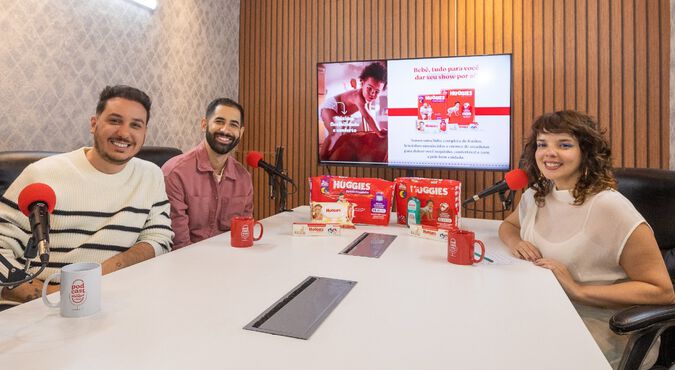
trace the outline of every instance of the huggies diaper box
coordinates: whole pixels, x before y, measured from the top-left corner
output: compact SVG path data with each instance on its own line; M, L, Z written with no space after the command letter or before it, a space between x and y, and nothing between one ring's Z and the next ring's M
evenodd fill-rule
M396 188L395 197L397 213L397 223L406 225L413 224L449 228L459 227L461 212L461 182L455 180L439 179L431 179L412 177L395 178Z
M310 207L312 222L331 223L337 223L345 227L353 227L357 223L385 226L389 224L394 186L393 182L375 178L360 178L337 176L319 176L309 178L310 196Z

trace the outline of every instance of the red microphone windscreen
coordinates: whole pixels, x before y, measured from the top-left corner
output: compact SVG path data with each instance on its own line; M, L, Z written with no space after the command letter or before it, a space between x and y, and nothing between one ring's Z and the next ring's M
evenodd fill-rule
M18 200L19 209L27 216L30 214L30 205L39 201L46 204L50 213L54 210L56 199L55 193L51 187L43 183L33 183L24 188L19 195Z
M505 180L510 190L519 190L527 187L528 183L528 178L527 174L524 170L520 169L515 169L510 171L505 174Z
M246 156L245 160L248 165L257 169L259 161L263 159L263 155L260 152L256 151L250 151Z

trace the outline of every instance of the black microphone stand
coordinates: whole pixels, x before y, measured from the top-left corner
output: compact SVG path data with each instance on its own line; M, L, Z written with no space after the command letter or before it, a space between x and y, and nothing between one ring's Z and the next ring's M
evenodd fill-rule
M292 210L287 208L287 203L288 193L286 183L283 179L270 173L269 175L270 191L270 198L275 199L275 203L277 207L277 212L292 212ZM284 148L280 146L275 149L275 168L280 172L286 174L283 168L283 156Z
M48 263L49 255L43 259L41 257L41 264L39 269L37 272L31 273L28 271L31 267L31 260L37 256L38 252L38 243L35 242L32 236L28 241L27 246L24 252L25 265L24 269L18 269L11 264L4 256L0 255L0 262L8 271L8 275L5 279L0 273L0 286L7 287L11 289L23 283L28 282L34 279L44 271Z
M503 211L507 211L511 209L514 198L515 200L516 191L512 190L508 190L508 195L506 194L507 190L503 190L498 193L498 194L503 207Z
M503 209L490 211L484 209L482 210L474 208L469 208L468 205L472 203L477 203L471 197L462 202L462 206L465 210L470 211L488 213L496 213L505 212L511 210L516 194L517 190L504 189L498 192L499 198L502 204ZM481 198L479 199L485 199Z

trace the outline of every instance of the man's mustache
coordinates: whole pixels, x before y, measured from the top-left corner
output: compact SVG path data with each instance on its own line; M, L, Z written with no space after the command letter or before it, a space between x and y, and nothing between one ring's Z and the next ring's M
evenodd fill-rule
M237 139L234 135L230 134L217 133L216 132L215 137L223 136L228 138L233 141L235 141Z

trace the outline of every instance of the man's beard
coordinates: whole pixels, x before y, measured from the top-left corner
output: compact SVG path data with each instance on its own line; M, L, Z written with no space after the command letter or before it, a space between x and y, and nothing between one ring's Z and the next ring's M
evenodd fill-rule
M206 140L211 149L215 152L222 155L227 154L231 151L236 147L240 140L239 138L234 136L230 134L216 134L206 131ZM216 135L221 135L229 138L232 140L230 144L223 144L216 141Z

